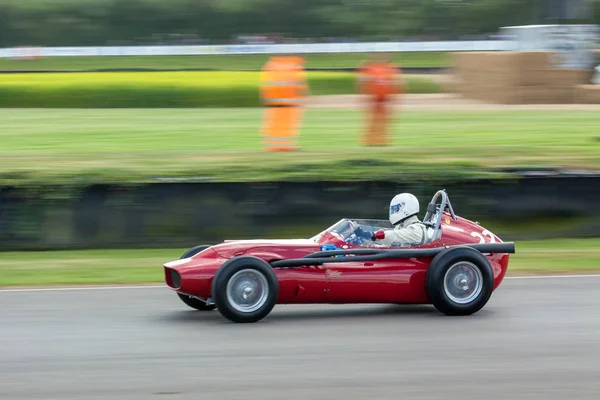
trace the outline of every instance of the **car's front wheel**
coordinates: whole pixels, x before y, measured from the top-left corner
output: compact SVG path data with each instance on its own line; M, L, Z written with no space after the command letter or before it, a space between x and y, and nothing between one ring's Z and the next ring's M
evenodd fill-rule
M485 256L477 250L466 247L446 249L434 257L428 269L426 277L426 288L428 297L437 310L447 315L469 315L477 312L487 303L493 291L494 280L493 271L489 262Z
M255 257L245 256L231 259L222 265L215 275L212 286L212 296L220 313L229 320L240 323L256 322L267 316L276 304L279 291L279 287L277 277L272 267L264 261Z

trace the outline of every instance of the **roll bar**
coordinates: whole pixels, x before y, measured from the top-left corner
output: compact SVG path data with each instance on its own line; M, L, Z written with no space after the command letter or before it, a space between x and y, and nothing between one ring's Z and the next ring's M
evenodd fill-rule
M433 237L434 239L438 237L441 229L441 216L444 211L448 210L453 220L457 221L457 218L445 189L442 189L435 193L432 199L428 205L426 214L423 220L423 223L434 228ZM441 200L439 205L436 204L440 198Z

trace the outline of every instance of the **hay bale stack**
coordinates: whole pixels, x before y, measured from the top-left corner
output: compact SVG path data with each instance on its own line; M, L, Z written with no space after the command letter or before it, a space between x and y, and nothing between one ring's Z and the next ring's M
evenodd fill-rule
M502 52L467 52L454 54L455 78L458 88L457 92L465 97L486 102L502 102L515 103L514 94L510 89L519 81L519 74L512 66L517 60L516 53Z
M512 66L519 70L521 78L519 84L521 86L528 87L545 86L547 82L549 74L552 74L555 54L546 52L521 52L520 55L520 64Z
M567 69L556 68L557 54L552 52L469 52L453 54L454 72L456 83L457 92L464 97L485 102L505 104L549 104L572 103L579 98L589 100L597 98L587 92L583 94L579 93L579 86L589 84L593 70Z
M600 85L588 84L581 85L577 85L574 90L574 103L581 104L600 104Z

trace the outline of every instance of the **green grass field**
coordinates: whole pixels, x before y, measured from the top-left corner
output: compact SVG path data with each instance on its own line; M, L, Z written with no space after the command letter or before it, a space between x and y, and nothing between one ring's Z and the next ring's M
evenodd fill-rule
M178 258L186 249L154 249L152 250L109 250L30 252L4 252L0 258L0 287L83 284L112 284L163 283L162 264ZM596 272L600 270L600 239L565 240L516 242L517 253L511 256L508 275L521 274Z
M228 181L283 179L303 180L326 179L349 179L354 180L450 177L471 176L487 169L521 166L557 166L571 168L600 169L599 114L595 111L490 111L468 112L446 111L401 111L394 127L393 146L385 148L366 148L358 145L364 117L354 110L306 109L300 137L301 150L296 153L262 153L260 133L262 114L260 109L90 110L0 110L0 183L39 182L71 182L75 179L100 180L115 182L153 180L159 177L190 177Z
M139 68L163 70L186 69L195 69L238 70L259 71L270 56L266 54L250 54L246 55L155 56L118 56L96 57L52 57L36 60L0 59L0 71L47 70L74 71L104 69ZM355 68L367 55L362 53L325 53L321 54L305 54L306 68L330 69L343 68ZM444 53L432 52L408 52L406 53L396 53L394 59L401 67L445 67L449 65L448 55Z

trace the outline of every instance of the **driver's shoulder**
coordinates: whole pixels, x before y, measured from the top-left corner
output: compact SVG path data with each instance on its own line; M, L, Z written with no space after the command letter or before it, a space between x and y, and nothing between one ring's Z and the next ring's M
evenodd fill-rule
M421 221L417 221L413 223L406 227L407 229L416 230L426 229L427 227L427 225Z

